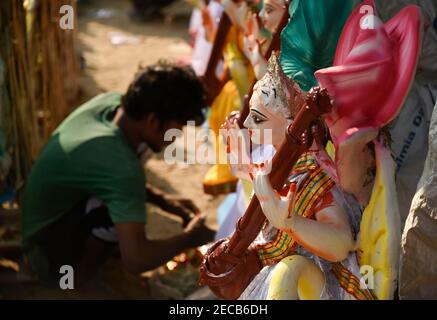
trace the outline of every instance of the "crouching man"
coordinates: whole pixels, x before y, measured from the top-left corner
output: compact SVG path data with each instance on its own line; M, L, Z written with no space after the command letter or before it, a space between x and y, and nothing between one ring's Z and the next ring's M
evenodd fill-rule
M128 271L137 274L158 267L187 248L203 245L213 239L213 231L204 226L204 219L190 200L173 198L158 190L147 185L141 156L149 151L160 152L170 143L164 141L165 132L170 129L181 129L187 121L203 122L204 92L202 84L190 68L176 66L166 62L160 62L141 71L130 85L125 96L115 92L99 95L77 109L57 128L39 156L27 181L22 203L23 217L23 250L33 271L43 283L58 284L62 265L74 266L76 282L88 280L103 262L110 248L118 244L124 264ZM145 209L146 201L156 204L166 211L176 214L183 219L185 227L183 234L164 240L149 240L145 231L147 216Z

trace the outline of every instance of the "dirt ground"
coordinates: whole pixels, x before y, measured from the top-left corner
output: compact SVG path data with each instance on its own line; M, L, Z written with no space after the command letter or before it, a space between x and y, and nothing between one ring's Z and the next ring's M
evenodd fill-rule
M142 23L132 21L129 17L130 3L126 0L91 0L79 5L79 50L82 54L85 67L81 79L83 94L80 101L84 101L102 92L113 91L124 92L140 64L145 65L153 63L162 58L177 61L186 61L190 58L191 49L189 45L188 25L191 12L190 6L182 0L164 10L164 16ZM119 257L116 255L107 263L96 281L90 284L88 289L65 292L45 288L35 285L18 285L0 287L0 294L3 298L46 299L84 298L89 299L151 299L174 298L175 294L168 288L162 288L152 281L145 280L141 281L123 270ZM215 215L217 207L223 198L214 198L203 193L202 180L209 167L204 165L169 165L163 160L162 155L155 155L147 164L147 180L166 191L193 199L200 209L208 214L207 224L215 229L216 225ZM148 221L146 229L151 238L164 238L182 232L179 220L174 218L154 207L148 205ZM128 41L117 45L111 43L111 36L113 41Z

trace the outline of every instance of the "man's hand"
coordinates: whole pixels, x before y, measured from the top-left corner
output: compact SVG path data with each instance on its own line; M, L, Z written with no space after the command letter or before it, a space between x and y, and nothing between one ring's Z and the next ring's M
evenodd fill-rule
M199 208L189 199L183 198L176 196L170 195L161 190L155 187L150 184L146 184L147 201L159 207L163 210L167 212L178 216L183 219L183 226L185 227L190 221L194 216L200 212Z
M148 239L143 223L119 223L115 225L119 241L119 245L123 261L128 271L136 275L148 270L152 270L162 265L183 252L188 249L197 247L213 240L214 232L205 226L203 216L196 216L189 224L183 233L170 238L159 240L152 240Z
M214 240L215 232L207 227L205 224L205 214L197 214L188 224L184 231L189 235L190 239L190 247L197 247L205 244Z
M192 200L184 198L173 196L165 195L162 202L161 209L167 212L177 215L183 219L183 225L185 228L194 217L199 213L200 213L200 209L194 204Z

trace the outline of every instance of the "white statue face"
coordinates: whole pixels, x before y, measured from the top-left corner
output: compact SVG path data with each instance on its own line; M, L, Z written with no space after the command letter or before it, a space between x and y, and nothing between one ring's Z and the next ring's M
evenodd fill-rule
M271 144L277 148L282 144L285 136L285 131L292 121L288 108L284 105L277 92L277 89L271 85L265 85L260 82L258 82L255 87L250 103L250 112L244 124L245 127L251 131L251 139L254 144Z
M286 9L285 5L283 0L264 0L263 7L259 15L265 28L271 33L275 32Z

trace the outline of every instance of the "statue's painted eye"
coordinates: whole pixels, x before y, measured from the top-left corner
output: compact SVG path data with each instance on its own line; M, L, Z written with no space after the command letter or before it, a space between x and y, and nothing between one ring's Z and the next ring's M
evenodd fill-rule
M252 116L252 117L255 124L259 124L266 121L266 120L259 117L255 115Z
M264 12L265 10L266 14L269 14L273 12L274 10L275 9L271 6L267 4L266 4L264 8Z

